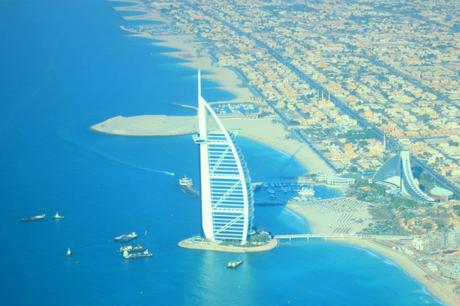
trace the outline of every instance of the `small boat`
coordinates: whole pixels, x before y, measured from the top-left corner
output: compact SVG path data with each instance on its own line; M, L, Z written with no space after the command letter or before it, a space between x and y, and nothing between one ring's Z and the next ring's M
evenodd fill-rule
M185 176L180 179L179 180L179 185L184 191L189 193L195 196L197 196L200 194L194 188L192 179L184 175Z
M313 188L303 187L305 188L303 188L298 192L299 196L304 197L310 197L315 195L315 192Z
M118 242L127 242L135 239L139 237L138 236L136 232L132 232L128 234L123 234L116 237L114 237L114 240Z
M42 214L38 215L26 217L21 218L21 221L24 222L28 222L44 220L46 216L46 214Z
M68 248L66 254L66 256L69 256L67 257L72 256L72 252L70 248Z
M146 250L145 246L139 245L133 247L132 245L126 245L128 246L124 246L120 247L120 251L123 255L124 252L129 252L127 253L134 252L142 252Z
M53 219L58 220L60 220L64 218L64 216L60 215L59 212L56 212L53 217Z
M239 259L241 260L235 261L229 261L227 264L227 268L234 268L232 269L239 267L242 263L243 265L243 260Z
M142 252L132 252L124 251L122 255L123 258L126 259L136 259L150 257L154 254L147 249L146 249Z
M192 179L184 175L180 180L179 178L179 185L182 186L193 186L193 182Z

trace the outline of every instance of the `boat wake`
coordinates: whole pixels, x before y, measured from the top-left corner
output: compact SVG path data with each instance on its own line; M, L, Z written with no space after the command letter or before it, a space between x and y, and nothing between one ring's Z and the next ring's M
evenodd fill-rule
M107 153L90 146L82 143L76 142L68 138L61 135L60 134L60 138L65 141L72 144L82 148L88 151L106 159L132 168L149 172L161 174L171 176L175 176L175 173L173 172L168 171L159 169L155 169L142 166L131 163L120 159Z

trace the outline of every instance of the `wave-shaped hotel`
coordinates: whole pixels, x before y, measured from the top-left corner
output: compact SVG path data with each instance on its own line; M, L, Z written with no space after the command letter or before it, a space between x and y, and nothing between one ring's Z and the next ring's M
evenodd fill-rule
M270 240L263 243L248 244L250 234L254 234L253 228L254 200L249 171L243 156L235 141L235 134L227 130L217 115L209 104L201 95L201 74L198 70L198 134L194 136L195 143L199 144L200 160L201 208L203 237L196 237L184 240L179 245L184 247L202 249L225 251L262 251L270 249L276 246L276 240Z
M373 178L374 182L379 182L388 184L399 188L401 195L416 201L423 202L433 202L434 200L420 189L417 182L413 176L410 159L410 153L407 151L401 151L400 153L387 160L375 174Z

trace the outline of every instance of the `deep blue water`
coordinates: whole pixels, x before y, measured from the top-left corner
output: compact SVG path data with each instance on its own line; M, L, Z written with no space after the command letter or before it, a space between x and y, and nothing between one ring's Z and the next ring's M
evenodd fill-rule
M173 106L171 102L193 103L195 99L195 71L177 65L177 60L160 55L167 49L154 46L149 41L129 36L118 27L125 22L108 1L84 0L2 0L0 4L1 49L0 53L0 201L2 250L0 254L0 302L4 305L243 305L438 305L419 284L386 259L361 249L326 242L286 243L272 252L242 256L245 262L238 270L228 271L224 264L236 256L228 254L182 250L175 245L179 240L200 232L199 202L177 188L177 177L185 173L197 180L197 148L189 137L159 138L134 138L103 135L89 131L87 126L116 115L156 114L186 114L190 111ZM275 179L280 175L295 175L305 171L291 158L246 139L241 144L254 180ZM283 207L256 207L256 224L275 233L308 232L308 225ZM139 240L155 252L153 259L126 262L119 257L112 236L132 230L149 234ZM18 221L23 216L46 212L50 217L57 209L66 217L61 223L50 220L26 224ZM204 82L205 97L209 100L227 98L232 95L215 89L215 84ZM75 252L70 259L64 255L68 246ZM175 177L161 171L175 172Z

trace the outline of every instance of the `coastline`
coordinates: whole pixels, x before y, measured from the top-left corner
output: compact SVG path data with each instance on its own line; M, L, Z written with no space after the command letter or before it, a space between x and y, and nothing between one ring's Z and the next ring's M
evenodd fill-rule
M153 40L152 44L173 49L173 51L162 52L163 55L184 60L179 65L185 66L196 70L200 69L204 72L201 77L217 83L217 88L230 93L236 97L226 102L248 102L256 100L256 96L253 91L244 84L244 80L230 67L216 65L211 54L210 55L205 46L203 46L191 36L180 34L157 34L153 35L145 31L134 31L124 26L119 27L134 36ZM113 8L117 11L130 13L138 11L139 15L131 15L122 17L127 21L140 20L168 22L161 15L153 10L145 7L142 1L130 0L131 6L117 6ZM121 0L111 0L120 3L126 2Z
M243 81L237 73L231 68L223 66L216 66L211 56L206 51L206 47L200 45L192 37L184 35L156 35L149 38L157 40L152 44L178 50L161 53L164 55L185 60L177 64L197 70L200 69L205 73L201 74L203 78L217 83L217 88L230 93L236 97L225 102L249 102L254 100L255 96L251 90L245 86Z
M447 306L455 306L460 305L460 300L455 295L448 291L431 277L411 259L402 253L397 251L386 245L377 241L368 239L358 239L346 238L348 239L333 240L339 243L344 243L374 251L393 261L399 267L410 276L419 282L429 291L431 295L438 299L442 303Z
M145 31L136 31L121 25L121 29L133 36L154 40L153 44L177 50L161 53L164 55L185 60L177 64L197 70L206 70L202 77L217 83L217 88L230 93L236 97L225 103L257 101L258 97L251 88L246 85L245 81L233 67L217 66L214 62L211 54L198 42L192 36L182 35L167 35L163 34L153 35ZM241 136L271 147L284 154L292 156L310 172L328 175L334 175L337 173L307 144L290 137L289 133L281 123L268 119L260 121L252 121L248 119L238 119L234 120L225 118L223 123L228 129L238 130ZM141 0L128 0L133 6L120 6L113 8L120 12L138 12L140 15L130 16L128 20L141 19L146 20L157 21L162 17L151 8L147 8ZM123 3L123 0L113 0L111 1ZM147 133L135 136L148 136ZM129 136L129 132L120 135ZM168 22L162 18L161 21ZM92 129L96 130L93 125Z
M178 64L197 69L202 69L209 73L203 76L208 79L218 83L218 87L235 95L235 99L228 101L248 101L256 97L251 90L243 85L243 80L230 68L213 66L213 61L210 55L201 50L199 44L191 37L180 35L151 35L147 33L136 33L123 29L135 36L158 40L152 44L177 49L178 51L165 52L164 55L185 60ZM324 171L332 171L328 173L333 175L334 171L327 166L323 168L319 165L317 160L312 160L312 156L319 158L315 152L305 144L306 149L300 149L299 144L295 144L295 140L286 138L287 130L273 138L272 130L266 130L267 126L257 125L258 130L253 131L255 121L251 123L241 122L234 123L224 118L226 127L239 130L240 135L273 148L285 154L292 155L311 172L320 169ZM433 280L407 256L376 240L345 238L332 240L337 243L342 243L374 251L390 259L409 275L424 285L431 294L446 305L451 306L460 305L460 301ZM149 10L145 10L143 15L136 17L126 17L125 20L158 20L157 14L148 15ZM311 220L291 207L287 207L300 216L309 224ZM197 247L190 247L182 245L187 239L178 243L182 247L196 249L204 249ZM127 7L123 7L116 10L133 12ZM142 12L142 7L138 6L136 11ZM132 3L139 3L142 1L131 0ZM146 135L135 135L138 136L153 136L147 133ZM312 232L316 233L315 227L312 227ZM272 121L272 125L279 124ZM274 131L279 132L278 127ZM216 250L209 247L208 250ZM196 51L200 49L200 54ZM130 134L122 134L132 136Z
M338 239L328 239L328 241L332 241L335 243L341 243L356 247L373 251L391 260L406 273L424 286L430 294L436 298L442 303L447 306L453 306L460 305L459 299L452 293L447 290L432 278L410 258L406 255L398 251L393 249L382 241L378 241L374 239L369 239L345 237ZM305 220L307 223L312 224L311 229L312 233L323 234L326 230L324 225L314 220L312 215L302 210L300 206L294 205L289 205L286 207Z

